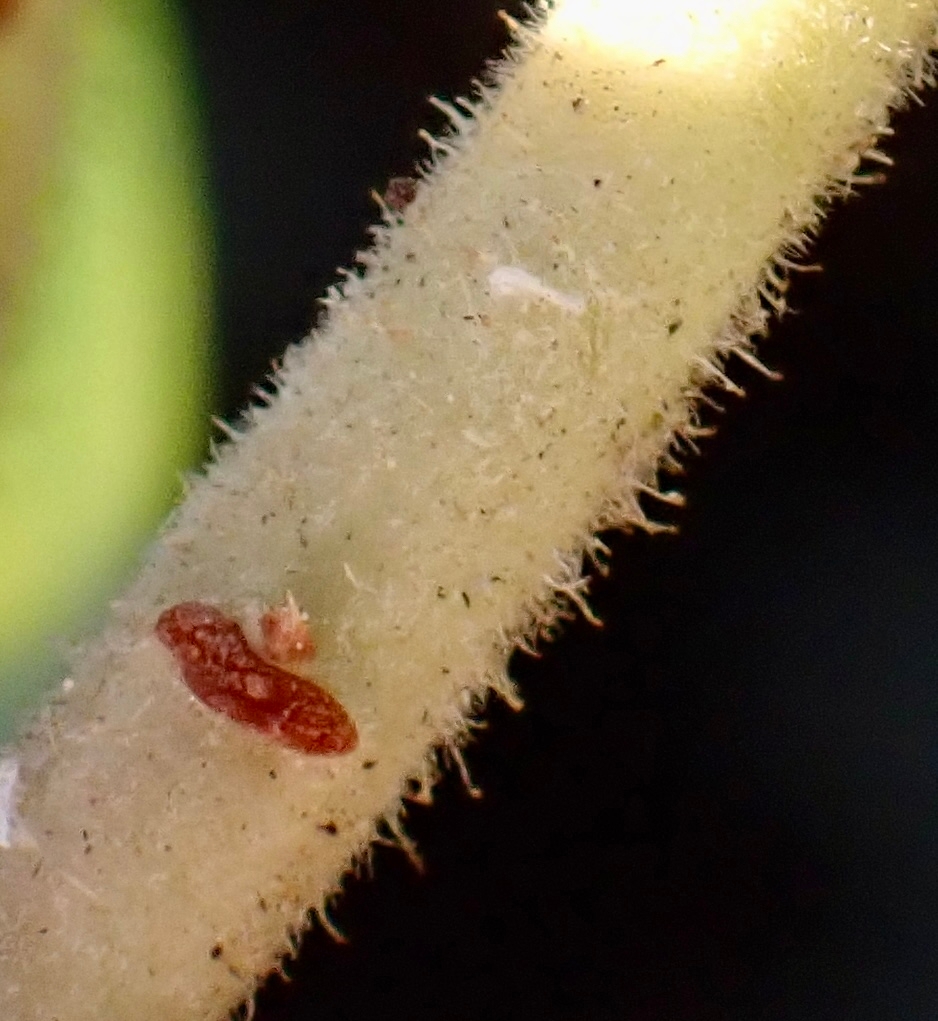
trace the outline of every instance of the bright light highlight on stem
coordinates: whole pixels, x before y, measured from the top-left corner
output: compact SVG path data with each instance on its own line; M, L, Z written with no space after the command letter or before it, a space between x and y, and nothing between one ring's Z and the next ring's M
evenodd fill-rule
M621 0L566 0L549 23L549 32L568 41L578 41L587 46L611 49L639 64L667 61L690 70L702 69L727 60L745 45L771 46L773 34L767 16L785 6L767 0Z

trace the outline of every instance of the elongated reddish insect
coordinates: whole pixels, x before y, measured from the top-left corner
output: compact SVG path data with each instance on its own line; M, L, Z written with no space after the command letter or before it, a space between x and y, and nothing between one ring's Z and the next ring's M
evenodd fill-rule
M355 724L339 701L313 682L264 660L251 649L239 624L210 605L198 602L184 602L169 608L160 615L155 629L158 637L172 652L188 688L203 703L233 720L265 734L285 745L308 754L332 755L350 752L359 742Z

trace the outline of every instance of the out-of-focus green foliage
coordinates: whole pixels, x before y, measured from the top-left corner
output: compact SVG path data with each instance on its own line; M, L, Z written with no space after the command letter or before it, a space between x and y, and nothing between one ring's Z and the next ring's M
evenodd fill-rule
M205 395L207 340L210 326L209 235L201 186L196 109L183 38L168 6L155 0L28 0L0 26L0 166L30 165L31 171L0 191L0 200L16 207L0 219L8 234L0 240L6 292L0 340L0 740L10 737L20 710L59 674L67 640L96 616L179 491L179 473L197 457Z

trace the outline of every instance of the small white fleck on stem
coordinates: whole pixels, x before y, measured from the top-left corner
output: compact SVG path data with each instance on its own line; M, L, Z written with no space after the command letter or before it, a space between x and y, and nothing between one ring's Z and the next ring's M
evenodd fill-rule
M581 315L586 309L586 301L581 295L567 294L549 286L540 279L523 268L515 266L498 266L489 273L488 282L492 295L496 297L524 297L548 301L567 311Z
M0 848L11 848L15 842L16 820L16 805L15 790L18 778L19 764L16 758L9 757L0 760Z

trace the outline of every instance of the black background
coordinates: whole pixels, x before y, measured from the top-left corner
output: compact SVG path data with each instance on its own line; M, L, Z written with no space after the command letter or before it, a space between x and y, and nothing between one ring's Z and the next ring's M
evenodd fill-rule
M740 363L730 366L749 397L726 397L718 434L688 466L677 537L614 537L613 577L595 582L593 604L606 626L598 631L579 621L538 661L518 657L512 668L528 705L520 715L496 704L466 760L485 797L473 800L449 772L432 808L409 808L409 828L425 859L421 876L400 852L378 848L373 878L350 879L332 915L350 942L340 946L315 929L288 970L293 982L271 981L259 995L258 1021L384 1017L426 1021L517 1018L640 1021L655 1019L923 1019L937 1017L938 664L938 491L934 453L938 367L938 214L932 170L938 139L938 102L930 105L899 117L890 181L837 209L816 252L826 272L796 277L790 298L800 313L779 323L760 350L785 379L771 384ZM440 123L424 97L461 93L505 39L494 1L437 0L433 3L189 0L187 11L204 91L211 180L219 221L220 414L232 418L284 346L309 331L317 297L358 247L376 214L367 194L425 154L415 130Z

